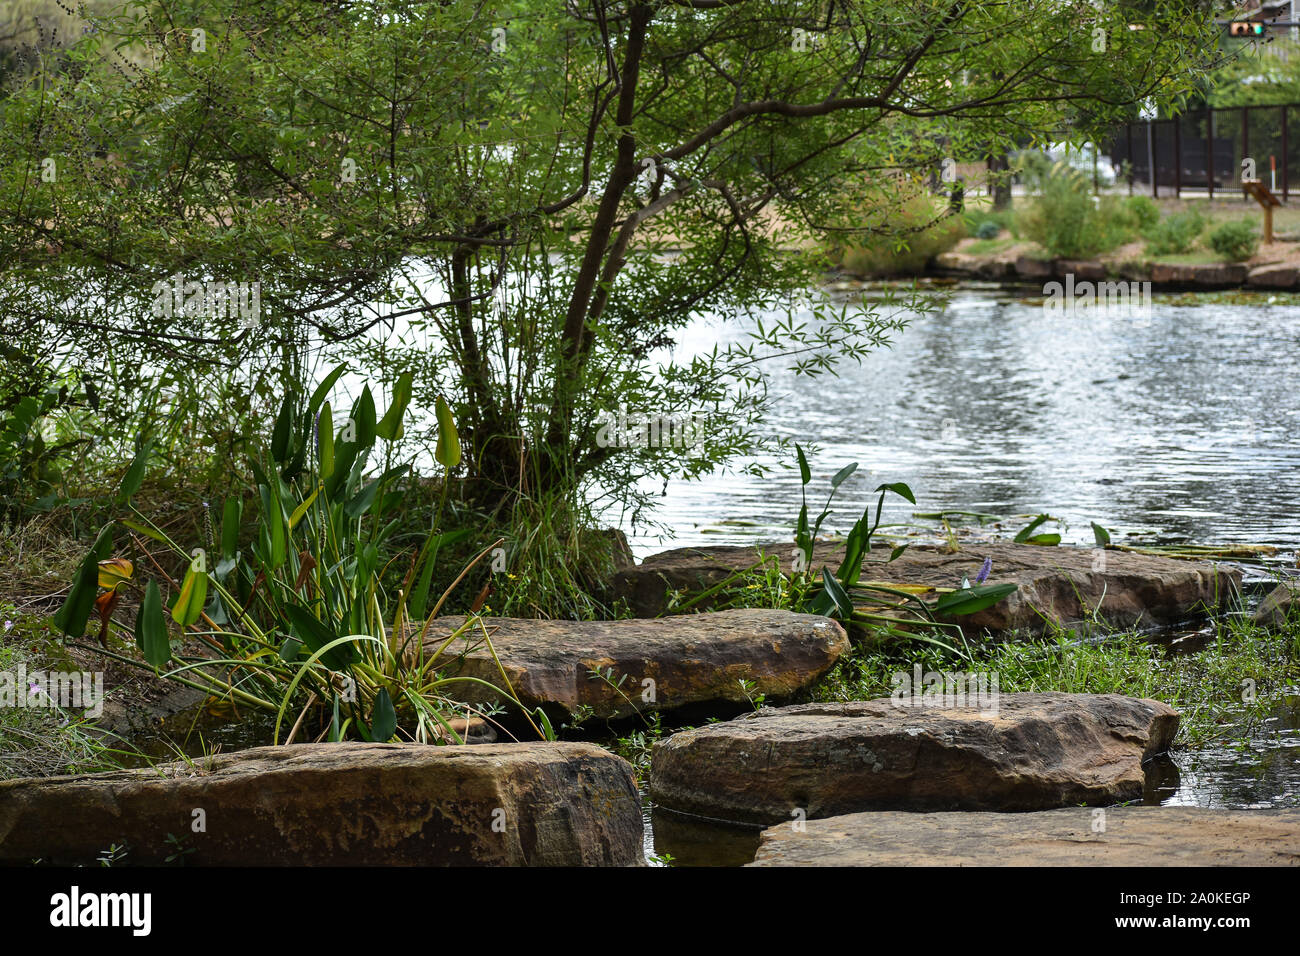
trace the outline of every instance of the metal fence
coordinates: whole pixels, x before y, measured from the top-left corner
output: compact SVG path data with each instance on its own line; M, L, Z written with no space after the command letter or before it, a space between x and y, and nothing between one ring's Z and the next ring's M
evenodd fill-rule
M1207 191L1212 199L1216 190L1238 190L1243 174L1243 160L1253 160L1255 176L1284 199L1288 199L1290 179L1295 178L1300 189L1300 143L1294 156L1290 150L1289 119L1300 119L1300 103L1277 106L1254 106L1208 109L1175 118L1135 122L1119 128L1103 146L1103 151L1117 167L1127 162L1129 191L1149 191L1153 196Z

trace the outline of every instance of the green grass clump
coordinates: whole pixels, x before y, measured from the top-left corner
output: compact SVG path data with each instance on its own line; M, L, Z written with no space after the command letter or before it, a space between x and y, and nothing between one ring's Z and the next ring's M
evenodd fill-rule
M1185 254L1191 252L1206 224L1206 220L1199 211L1191 209L1171 214L1151 227L1145 232L1147 254L1154 256L1162 256L1174 254Z
M1231 261L1244 261L1253 257L1258 249L1260 238L1253 223L1245 219L1221 224L1210 233L1209 244L1218 254Z
M1213 638L1201 651L1177 653L1132 631L1086 639L1075 631L1060 631L1050 638L1031 641L970 642L970 660L932 645L914 642L860 648L840 661L815 692L816 700L858 700L888 697L893 690L892 675L920 665L924 671L996 672L999 693L1060 691L1069 693L1114 694L1164 701L1182 712L1178 744L1198 746L1212 739L1241 736L1267 714L1271 700L1282 688L1300 683L1300 619L1293 617L1281 631L1269 631L1248 623L1224 620L1215 624ZM1255 700L1243 700L1245 686L1254 689Z

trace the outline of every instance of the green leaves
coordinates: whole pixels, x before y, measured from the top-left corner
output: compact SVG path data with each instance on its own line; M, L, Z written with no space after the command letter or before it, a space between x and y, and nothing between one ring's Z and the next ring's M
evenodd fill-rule
M323 648L340 637L329 625L316 617L304 607L286 602L281 609L292 625L295 636L302 640L314 654ZM327 650L320 659L333 670L345 670L359 659L354 644L342 644Z
M442 396L436 398L436 416L438 424L438 435L434 459L448 469L454 468L460 463L462 455L458 433L448 404Z
M314 414L321 406L336 382L347 369L346 363L341 363L324 378L313 392L308 403L307 410L309 415Z
M373 742L386 742L392 737L397 727L397 717L391 696L386 688L381 688L376 692L371 718L370 736Z
M376 434L381 438L392 441L400 437L402 433L402 418L411 399L413 380L413 373L407 372L400 376L394 388L392 401L383 419L378 422L375 427Z
M171 653L169 634L163 612L163 606L160 592L156 582L150 579L146 587L144 596L137 615L134 632L136 645L148 663L157 669L169 663Z
M1103 548L1111 544L1111 538L1109 532L1102 526L1095 522L1091 522L1091 527L1094 533L1095 543L1098 548Z
M832 490L838 489L841 484L857 470L858 466L858 462L853 462L841 468L832 478L831 483Z
M1015 543L1050 546L1059 544L1062 537L1058 534L1051 534L1033 535L1035 530L1047 521L1053 520L1048 514L1040 514L1014 537Z
M120 485L118 498L119 502L124 502L137 492L141 486L147 469L148 461L153 445L152 441L146 441L140 448L126 472Z
M99 573L98 562L108 558L111 547L111 525L104 527L97 536L91 549L79 566L68 596L52 620L62 633L75 638L82 638L97 596Z
M190 563L183 580L180 591L171 609L173 620L184 628L194 624L200 619L206 601L209 579L201 557Z
M852 616L854 608L851 600L839 581L832 576L827 568L822 568L822 575L823 585L826 594L832 603L835 610L843 620Z
M942 595L933 605L932 610L936 616L960 616L972 614L990 607L1018 589L1016 583L975 586L959 589Z
M332 411L330 404L326 402L321 409L317 424L319 474L322 479L328 479L333 475L335 466L335 441Z

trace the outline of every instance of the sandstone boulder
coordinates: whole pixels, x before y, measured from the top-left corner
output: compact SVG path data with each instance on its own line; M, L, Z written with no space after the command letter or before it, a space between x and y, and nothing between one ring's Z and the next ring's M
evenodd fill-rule
M1254 612L1253 619L1256 624L1273 629L1281 628L1286 622L1297 600L1297 587L1293 585L1280 584L1262 599Z
M808 821L801 833L787 823L764 831L752 866L1078 866L1300 866L1300 810L1227 810L1184 807L1126 806L1096 811L1086 808L1070 808L1020 814L875 812Z
M991 608L958 620L966 631L1000 633L1019 628L1041 633L1051 627L1096 617L1119 627L1174 624L1202 616L1206 608L1224 605L1240 588L1241 572L1207 562L1187 561L1114 550L1034 546L999 541L963 544L957 553L938 547L912 546L898 559L885 565L886 550L867 554L861 580L895 584L958 587L964 577L973 581L986 557L993 565L986 583L1016 582L1018 590ZM792 574L792 543L754 546L717 546L676 549L648 557L639 565L619 571L611 580L611 589L640 615L648 617L663 612L670 590L700 591L719 583L734 572L754 565L760 558L777 563L781 571ZM817 543L811 568L838 567L844 555L842 543Z
M597 718L619 718L650 710L666 711L692 704L745 702L740 680L752 681L752 692L782 698L818 680L850 646L841 625L824 617L777 610L743 609L663 618L584 622L482 618L493 645L490 650L477 628L458 639L443 653L450 676L477 678L494 686L468 682L447 684L446 693L464 703L481 704L501 699L494 689L503 685L497 658L520 702L529 708L553 705L571 714L587 706ZM438 618L425 643L432 651L464 621L463 617ZM608 679L591 675L594 670L608 675Z
M194 851L184 857L186 865L313 866L356 865L639 865L643 862L641 806L630 764L593 744L548 742L452 747L399 744L343 743L264 747L148 769L0 782L0 863L27 864L36 859L54 863L94 865L97 855L114 843L128 847L124 864L158 864L176 850L168 835Z
M1243 263L1172 264L1168 263L1151 263L1151 282L1157 286L1184 288L1225 288L1239 286L1246 282L1250 268Z
M729 821L770 825L803 817L810 819L869 810L1039 810L1075 804L1104 805L1143 797L1143 760L1168 749L1178 726L1178 713L1163 703L1119 695L1001 694L992 710L975 707L900 707L888 698L863 702L811 704L769 709L675 734L653 748L650 787L655 803L670 810Z
M1300 285L1300 269L1295 264L1275 263L1254 268L1250 270L1245 283L1250 287L1280 289L1293 289Z

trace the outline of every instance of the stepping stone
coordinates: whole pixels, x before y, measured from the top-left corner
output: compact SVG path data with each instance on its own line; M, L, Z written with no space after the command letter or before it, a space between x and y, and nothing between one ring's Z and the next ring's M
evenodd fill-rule
M677 733L653 748L650 786L653 802L669 810L733 822L767 825L872 810L1038 810L1078 804L1105 805L1143 797L1143 760L1168 749L1178 726L1178 714L1166 704L1114 695L1043 693L990 695L985 707L900 706L889 698L863 702L811 704L761 710L736 719Z
M1276 586L1259 604L1253 614L1253 621L1258 625L1275 630L1281 629L1285 625L1296 602L1300 588L1283 583Z
M1226 810L1205 808L1129 806L1104 809L1070 808L1020 814L875 812L852 814L807 822L802 833L787 823L764 831L752 866L1123 866L1300 866L1300 809L1260 810Z
M1016 582L1018 590L992 607L958 620L970 634L986 630L996 634L1018 629L1041 633L1053 625L1064 625L1098 616L1109 624L1120 627L1175 624L1203 615L1206 608L1222 605L1240 591L1241 571L1201 561L1190 561L1111 550L994 542L966 543L955 554L935 546L911 546L899 559L884 565L889 550L877 549L864 560L862 580L905 585L959 587L964 576L973 582L986 557L993 565L985 584ZM637 615L649 617L664 611L671 590L700 591L719 583L735 572L755 565L761 552L785 573L792 573L792 543L751 546L720 546L677 549L648 557L639 565L618 571L611 580L613 596L627 600ZM842 542L816 544L811 567L837 569L844 555Z
M614 719L652 710L666 711L692 704L743 704L747 699L739 681L753 681L751 693L781 699L817 681L850 646L842 626L826 617L777 610L742 609L663 618L589 622L483 618L497 656L519 700L528 708L556 707L571 715L586 706L596 718ZM494 686L465 682L446 685L445 693L461 703L480 704L504 700L494 689L504 686L500 671L479 630L458 639L442 653L450 676L478 678ZM431 653L464 621L463 617L438 618L424 643ZM592 677L592 672L613 670L610 680Z
M166 839L171 833L194 852L185 855L186 865L309 866L368 865L642 865L643 821L632 769L627 762L594 744L541 742L449 747L408 744L341 743L262 747L149 769L0 781L0 864L29 864L38 858L47 863L95 865L96 857L112 844L127 845L126 865L159 864L177 849ZM192 831L201 811L205 832Z

